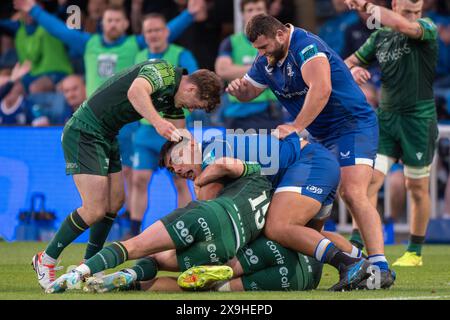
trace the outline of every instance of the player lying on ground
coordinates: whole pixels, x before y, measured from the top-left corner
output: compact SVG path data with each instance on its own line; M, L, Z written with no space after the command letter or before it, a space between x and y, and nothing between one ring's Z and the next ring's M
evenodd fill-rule
M185 271L178 279L174 277L160 277L154 278L156 272L154 267L156 263L159 271L179 271L176 252L172 250L139 260L134 267L98 278L92 277L86 280L85 291L91 291L100 293L121 290L164 291L201 290L232 291L253 291L257 290L270 291L302 291L316 289L320 281L323 264L313 258L294 252L263 236L259 236L256 240L238 250L237 255L224 266L203 266L193 267ZM347 247L352 248L351 244L347 241ZM200 256L193 254L194 258ZM197 261L191 261L196 265Z
M193 138L190 143L183 142L177 143L167 142L161 152L162 165L184 178L195 180L196 185L204 188L209 184L223 178L237 176L242 172L256 170L257 166L245 163L245 161L253 161L268 154L275 155L279 166L275 172L267 175L275 191L268 211L267 222L272 221L272 225L282 223L290 226L284 235L277 238L285 239L279 244L296 252L315 257L318 261L332 265L338 270L341 280L332 290L352 290L358 284L347 277L356 260L348 257L329 239L320 233L325 219L329 216L334 197L339 181L339 164L328 150L319 144L307 143L294 133L280 141L270 135L252 135L246 137L247 141L258 140L243 144L242 135L231 135L215 137L207 143L197 144ZM393 282L393 276L389 273L385 278L382 274L381 287L388 288ZM273 230L265 227L264 235L273 241ZM364 269L371 264L363 260L360 267ZM273 211L284 214L273 215ZM270 149L273 145L276 149ZM292 241L291 237L297 240Z
M40 284L44 289L55 280L55 264L62 251L83 232L90 227L90 236L85 259L92 257L102 248L118 211L122 207L124 198L124 185L121 170L121 161L116 135L125 124L144 118L154 125L159 134L168 139L179 139L176 127L185 122L183 108L212 110L220 103L221 81L212 71L200 70L188 76L184 69L176 68L162 60L153 60L138 64L114 75L95 91L78 109L64 127L62 142L66 164L66 173L72 175L82 200L82 205L67 217L54 237L45 250L34 256L32 262Z
M179 268L183 271L193 266L190 261L204 262L201 264L223 264L235 256L238 250L253 240L260 234L265 222L265 215L270 202L271 183L264 177L254 173L227 184L218 198L210 201L194 201L184 208L176 209L172 213L151 225L139 235L124 242L115 242L102 250L69 273L62 275L45 290L49 293L60 292L75 287L86 277L107 269L116 267L126 261L146 257L152 254L173 249L177 249ZM154 270L156 275L156 263Z
M76 288L82 280L86 277L109 268L113 268L127 260L141 258L153 254L173 249L177 249L177 260L179 270L183 271L191 267L195 264L224 264L237 254L237 251L248 243L257 238L265 224L265 216L270 203L270 198L272 186L268 180L250 169L242 164L241 170L233 178L240 178L228 183L218 198L208 201L194 201L184 208L176 210L171 214L150 226L141 234L136 237L122 243L117 242L103 249L93 257L69 273L62 276L50 285L46 292L50 293L61 292L68 288ZM331 261L340 260L344 263L349 262L348 267L340 268L351 270L339 283L339 287L346 288L357 284L370 275L366 272L370 265L364 260L351 258L335 248L329 248L335 251ZM157 266L155 262L150 273L154 277L157 271Z

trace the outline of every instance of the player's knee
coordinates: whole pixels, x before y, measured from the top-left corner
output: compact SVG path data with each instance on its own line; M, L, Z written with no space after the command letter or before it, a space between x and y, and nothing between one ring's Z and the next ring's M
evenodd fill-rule
M111 198L109 207L108 212L112 212L115 213L119 211L123 206L125 202L125 194L124 192L120 192L115 195L115 196Z
M429 190L428 183L423 183L421 180L417 179L406 179L406 184L405 184L408 191L410 191L412 197L418 199L424 198L424 197L428 195Z
M107 206L105 205L93 205L89 206L83 206L84 209L90 219L89 219L91 223L93 223L102 220L105 215L107 211Z
M283 239L282 239L285 232L284 227L283 229L283 224L276 222L272 220L271 222L270 220L266 222L264 229L264 233L266 237L270 239L281 243Z
M134 190L147 190L148 184L148 179L142 175L136 174L134 174L132 180L132 186Z
M351 207L367 199L367 191L364 191L354 187L343 186L343 184L340 188L339 193L344 202Z

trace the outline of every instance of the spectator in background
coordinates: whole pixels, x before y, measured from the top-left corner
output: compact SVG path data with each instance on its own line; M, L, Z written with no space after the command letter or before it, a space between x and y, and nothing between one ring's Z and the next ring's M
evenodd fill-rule
M0 86L0 125L22 125L45 126L49 124L48 119L44 116L42 114L38 106L25 97L24 89L20 79L30 71L31 67L31 62L25 61L22 65L18 64L14 67L9 78L6 83Z
M349 11L343 0L332 0L333 7L335 8L336 13L336 17L333 18L324 23L319 30L318 34L320 38L324 40L332 49L342 57L343 57L344 47L344 33L348 26L358 21L358 14L353 11Z
M19 62L22 63L26 60L31 61L31 71L21 79L27 91L31 93L54 91L54 85L67 75L72 73L72 67L65 48L62 42L48 33L45 29L38 25L32 17L25 12L21 12L20 17L20 21L10 20L1 20L0 25L3 29L7 29L10 33L14 34L15 44Z
M140 233L141 224L146 210L148 206L148 185L151 179L153 172L158 169L158 165L159 153L162 146L167 140L160 136L152 125L147 120L143 119L140 122L140 127L136 130L133 141L133 148L134 152L130 194L130 213L131 227L130 234L126 237L133 237ZM198 68L197 63L191 52L180 46L169 43L169 30L167 26L165 17L161 14L154 13L148 15L144 18L142 30L148 47L140 52L136 57L136 63L142 62L151 59L162 59L167 61L173 65L185 68L190 73L195 72ZM187 203L191 201L191 195L186 180L176 176L172 176L177 193L177 201L178 207L184 207Z
M7 68L12 69L18 60L13 39L14 38L10 36L5 34L1 34L3 35L0 35L0 69Z
M66 112L64 116L58 124L63 124L67 121L83 102L86 98L86 89L84 81L81 75L70 75L62 80L60 88L62 93L64 96L66 104Z
M64 22L55 17L36 5L35 0L14 0L16 9L30 14L36 22L53 35L62 41L80 55L84 55L86 74L86 81L87 95L89 96L105 81L112 75L134 64L134 60L137 53L146 46L143 35L135 36L127 36L126 33L129 23L123 7L115 6L109 6L105 11L102 18L103 33L90 33L68 28ZM191 6L174 20L169 23L170 35L171 40L176 39L184 30L188 26L192 23L193 17L196 13L199 5L204 0L190 0Z
M276 103L276 98L271 91L268 89L254 100L245 103L241 102L231 95L228 95L228 103L225 103L223 112L226 127L232 129L243 129L244 131L250 129L274 129L283 122L280 111ZM220 46L219 54L216 60L215 67L216 73L225 81L231 81L237 78L242 78L249 70L258 52L251 44L244 32L239 32L223 40ZM240 6L245 26L252 17L259 14L267 12L266 0L242 0Z
M215 61L220 43L222 39L233 32L233 7L229 0L206 0L206 10L203 10L194 24L188 28L181 38L176 42L179 44L192 51L198 62L200 68L205 68L210 70L214 70ZM175 0L181 5L187 0Z
M129 24L124 7L115 5L109 5L104 12L102 19L102 25L103 33L90 33L68 28L65 23L36 5L35 0L14 0L16 9L28 13L43 27L53 35L61 40L75 52L84 56L84 61L86 77L86 88L88 97L111 76L133 65L137 54L140 50L147 47L143 35L126 35ZM118 138L127 190L131 184L132 151L132 137L138 126L137 122L125 126L120 130ZM184 11L176 18L169 23L170 35L170 41L176 39L193 20L195 15L200 11L204 0L189 0L188 9ZM86 260L95 254L96 250L87 250ZM130 204L128 191L127 192L126 207Z

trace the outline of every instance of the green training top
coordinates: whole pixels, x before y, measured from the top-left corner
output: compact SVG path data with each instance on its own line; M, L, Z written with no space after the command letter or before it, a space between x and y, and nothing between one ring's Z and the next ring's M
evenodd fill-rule
M101 34L94 34L89 40L86 45L84 59L86 74L86 89L88 98L103 83L109 78L115 74L133 65L136 54L139 52L139 47L135 36L130 36L126 37L125 41L119 45L108 47L103 42L103 38Z
M381 68L382 75L381 79L382 85L380 107L383 110L400 113L414 114L420 116L431 116L435 114L435 110L433 90L433 84L438 55L438 45L437 41L438 35L436 25L428 18L422 18L417 20L423 31L422 39L412 39L403 34L386 27L380 29L373 33L365 43L355 54L363 64L367 65L377 60Z
M67 74L71 74L73 72L71 64L63 43L59 40L51 35L42 27L38 26L35 32L31 34L27 34L25 25L22 21L15 37L15 45L19 60L22 64L26 60L30 60L32 64L30 73L33 77L52 72L59 72Z
M153 86L153 92L150 96L156 110L162 114L164 118L173 119L184 119L183 108L175 108L174 98L179 86L182 75L187 74L186 70L181 68L177 68L162 60L149 60L133 66L114 75L99 87L73 116L97 129L103 134L110 136L115 136L124 125L138 120L142 118L129 101L127 96L128 90L135 79L140 77L145 79Z

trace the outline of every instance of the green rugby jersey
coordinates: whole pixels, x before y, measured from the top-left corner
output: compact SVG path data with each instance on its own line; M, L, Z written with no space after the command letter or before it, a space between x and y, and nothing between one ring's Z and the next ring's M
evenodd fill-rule
M133 122L143 117L134 109L127 96L128 90L135 79L140 77L145 79L153 86L153 92L150 96L153 103L156 109L164 118L173 119L185 119L184 113L182 108L176 108L174 102L174 96L178 89L182 75L187 74L186 70L181 68L177 68L162 60L150 60L138 64L124 70L111 77L96 90L83 104L76 112L73 116L97 129L102 133L109 136L116 135L125 124Z
M236 238L236 251L248 243L256 239L261 232L265 224L265 217L269 207L272 194L272 185L267 178L258 174L254 174L240 178L231 183L227 184L217 198L212 201L219 204L225 209L231 220Z
M366 42L354 55L366 66L376 60L380 64L382 74L381 81L382 82L380 108L383 110L400 113L413 113L420 116L431 116L435 114L435 110L433 90L433 84L438 55L437 28L430 18L422 18L417 20L423 31L422 39L412 39L403 34L386 27L380 29L373 33Z

